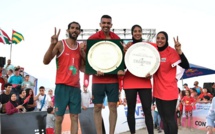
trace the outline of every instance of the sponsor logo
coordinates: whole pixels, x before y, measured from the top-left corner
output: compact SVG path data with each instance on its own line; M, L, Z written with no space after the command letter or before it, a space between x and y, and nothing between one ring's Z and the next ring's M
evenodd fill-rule
M195 125L198 126L204 126L205 127L206 126L206 122L199 121L195 121Z
M166 62L166 58L161 58L161 62Z

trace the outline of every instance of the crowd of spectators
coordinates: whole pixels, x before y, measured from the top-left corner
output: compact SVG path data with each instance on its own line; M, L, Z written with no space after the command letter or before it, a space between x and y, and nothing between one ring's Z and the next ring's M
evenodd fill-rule
M0 113L3 114L7 114L9 115L15 113L19 113L35 111L47 111L48 107L53 107L54 99L53 90L49 88L49 91L47 95L46 95L45 91L45 87L41 86L39 89L39 93L36 95L34 94L34 90L36 83L36 79L32 82L31 80L30 82L30 77L28 74L24 74L24 68L17 66L12 65L10 58L9 60L8 58L6 66L0 65L0 80L1 78L0 85L1 89L0 90Z

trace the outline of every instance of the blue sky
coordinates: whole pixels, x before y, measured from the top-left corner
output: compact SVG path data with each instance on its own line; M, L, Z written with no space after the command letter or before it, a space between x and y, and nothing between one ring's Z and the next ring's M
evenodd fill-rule
M78 21L81 25L83 29L91 28L92 29L99 29L99 23L100 17L104 14L108 14L112 16L113 20L113 28L119 29L122 28L126 28L130 29L134 24L138 24L145 28L154 28L158 32L162 30L166 31L169 35L169 42L170 46L173 46L173 37L179 36L179 39L182 45L182 49L191 63L204 66L210 68L215 69L215 64L213 61L214 49L214 39L213 35L215 30L215 12L214 8L215 2L212 0L134 0L93 0L89 1L85 0L80 0L76 1L72 0L1 0L1 15L0 28L3 29L10 37L13 29L23 34L25 40L19 44L12 47L12 63L15 65L19 65L24 67L26 71L39 79L39 84L50 88L54 87L55 77L55 63L54 59L49 65L43 65L43 57L50 43L50 38L54 32L54 27L61 28L61 33L59 39L65 38L67 25L72 21ZM195 79L196 80L200 80L200 85L204 82L215 82L215 75L208 76L198 77L194 79L185 80L191 87ZM0 55L9 59L10 46L2 44L0 44Z

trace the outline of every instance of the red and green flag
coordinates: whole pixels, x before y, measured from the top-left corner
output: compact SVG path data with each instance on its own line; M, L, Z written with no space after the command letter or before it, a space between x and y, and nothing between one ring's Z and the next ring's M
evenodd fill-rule
M22 34L13 30L12 33L12 41L14 44L18 44L19 43L23 40L24 40L24 38Z
M7 34L1 29L0 30L0 42L4 44L11 44L11 40Z

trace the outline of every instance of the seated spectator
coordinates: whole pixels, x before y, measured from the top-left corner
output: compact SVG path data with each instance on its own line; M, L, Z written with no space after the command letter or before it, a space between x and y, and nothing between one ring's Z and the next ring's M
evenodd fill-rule
M202 101L204 97L205 96L209 96L212 101L213 96L210 92L209 94L207 88L203 88L202 92L198 97L198 101Z
M27 111L34 111L34 110L37 105L36 105L36 101L34 100L34 93L33 90L31 88L28 88L26 89L26 96L28 98L29 97L28 103L27 103L27 109L26 109ZM30 97L29 96L30 96Z
M13 76L11 76L10 81L9 79L8 83L11 83L13 87L12 90L13 93L16 93L17 96L19 96L19 93L21 89L21 85L23 81L23 79L19 74L19 68L16 68Z
M50 106L47 110L46 125L46 134L54 134L55 122L54 109L51 107Z
M35 82L36 82L35 80L33 84L31 81L29 81L30 76L28 75L26 75L24 79L24 80L21 85L22 89L31 88L31 86L35 86Z
M17 100L18 104L19 105L23 105L25 109L27 109L27 105L28 101L26 102L25 103L26 95L26 91L25 90L21 90L19 93L19 96Z
M5 108L7 107L5 106L6 104L10 99L11 94L12 84L8 83L7 82L4 86L5 90L0 96L0 102L2 105L2 107L0 111L1 113L5 113L6 112Z
M18 105L17 100L16 102L17 98L17 97L15 93L12 93L10 97L10 99L6 104L6 114L10 115L16 113L17 113L24 108L22 105Z
M50 96L45 94L45 87L41 86L39 89L39 94L36 96L35 96L34 100L37 101L37 111L47 111L48 106L49 107L52 107L53 106L51 100Z

